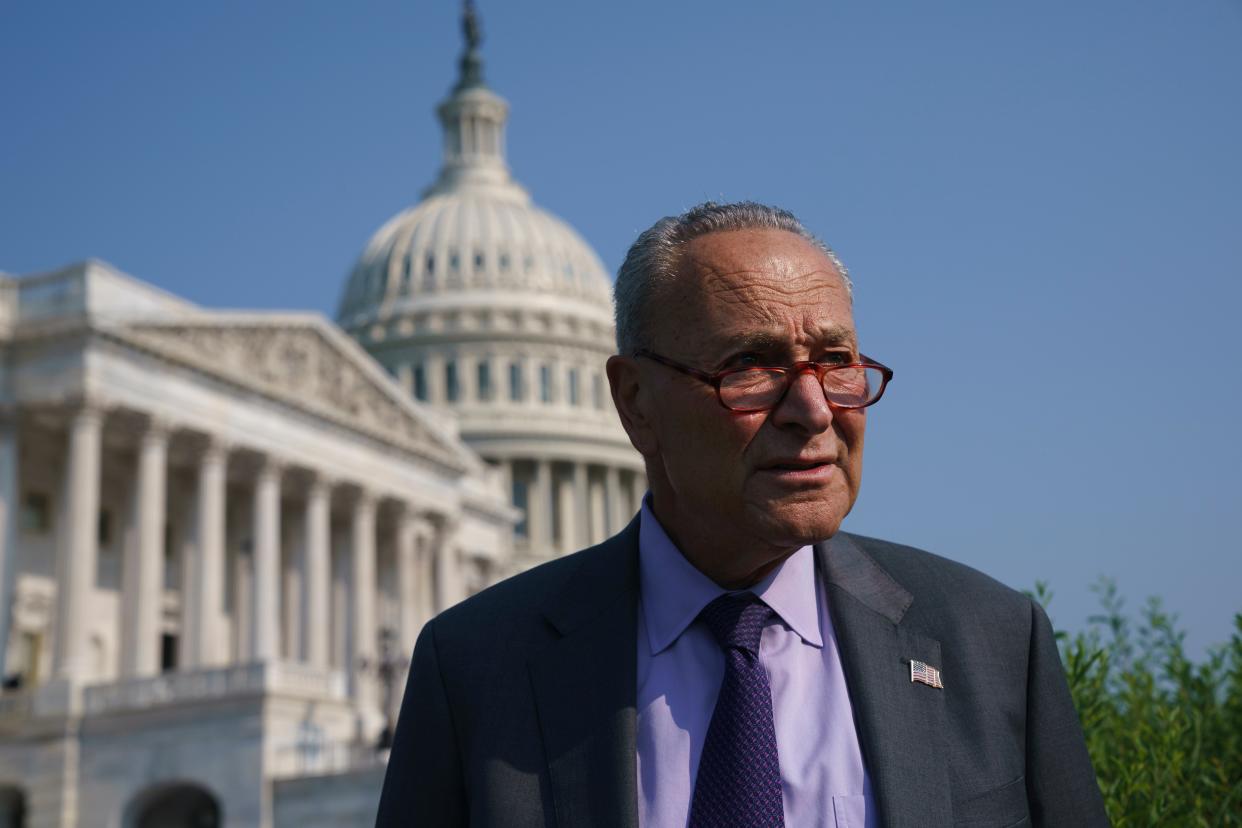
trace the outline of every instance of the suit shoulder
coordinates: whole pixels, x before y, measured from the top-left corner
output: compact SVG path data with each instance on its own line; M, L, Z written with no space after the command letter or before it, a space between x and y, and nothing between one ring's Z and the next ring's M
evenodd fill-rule
M433 619L439 630L450 630L462 625L473 625L485 620L490 624L502 623L538 613L547 596L566 583L592 550L587 549L548 561L502 580L446 609Z
M880 539L848 533L843 533L868 554L895 579L916 594L917 599L924 600L960 601L967 599L975 603L992 603L1016 609L1028 609L1031 602L1029 596L968 565L919 548Z

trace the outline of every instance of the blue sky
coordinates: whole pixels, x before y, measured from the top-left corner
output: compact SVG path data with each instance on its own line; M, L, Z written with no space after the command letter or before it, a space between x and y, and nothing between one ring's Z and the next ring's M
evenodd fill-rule
M1004 3L991 1L507 3L480 0L488 81L513 104L508 151L515 174L542 205L575 224L613 271L635 235L656 218L708 198L753 198L787 206L836 247L853 272L864 349L896 369L896 380L870 420L864 491L847 528L928 548L978 567L1019 588L1051 581L1055 622L1077 628L1095 607L1088 585L1101 575L1114 577L1133 608L1155 593L1180 615L1193 650L1225 639L1242 604L1241 360L1236 313L1242 302L1242 4L1239 0ZM389 215L414 202L437 168L440 135L432 109L452 84L460 42L455 2L222 2L0 3L0 270L28 274L92 256L207 306L333 310L347 271L368 237Z

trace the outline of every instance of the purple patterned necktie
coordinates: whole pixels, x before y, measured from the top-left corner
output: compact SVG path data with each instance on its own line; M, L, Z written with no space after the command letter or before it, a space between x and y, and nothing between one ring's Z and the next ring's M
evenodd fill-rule
M756 826L784 826L782 790L769 681L758 656L761 632L773 611L750 592L720 595L698 615L708 625L725 654L725 672L700 759L689 818L689 828L752 828Z

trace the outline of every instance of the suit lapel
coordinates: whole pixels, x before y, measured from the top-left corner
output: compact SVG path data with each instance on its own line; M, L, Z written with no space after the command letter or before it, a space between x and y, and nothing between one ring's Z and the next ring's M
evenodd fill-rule
M638 580L637 568L638 522L636 518L622 533L581 557L582 565L544 607L544 616L561 637L530 660L530 674L544 742L557 824L561 826L612 826L637 828L636 735L636 655Z
M944 694L949 691L911 682L909 662L912 658L936 666L943 665L939 642L923 634L904 616L914 597L874 561L849 535L840 534L815 549L828 587L828 600L863 752L882 823L887 826L952 824L952 813L946 755L943 750Z

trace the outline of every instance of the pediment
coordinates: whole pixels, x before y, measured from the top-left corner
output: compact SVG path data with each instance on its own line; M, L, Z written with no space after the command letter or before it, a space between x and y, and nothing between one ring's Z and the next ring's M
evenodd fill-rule
M418 406L362 348L324 318L311 314L206 314L172 321L135 321L113 328L109 333L141 348L318 415L344 426L458 469L468 468L471 455L444 424Z

